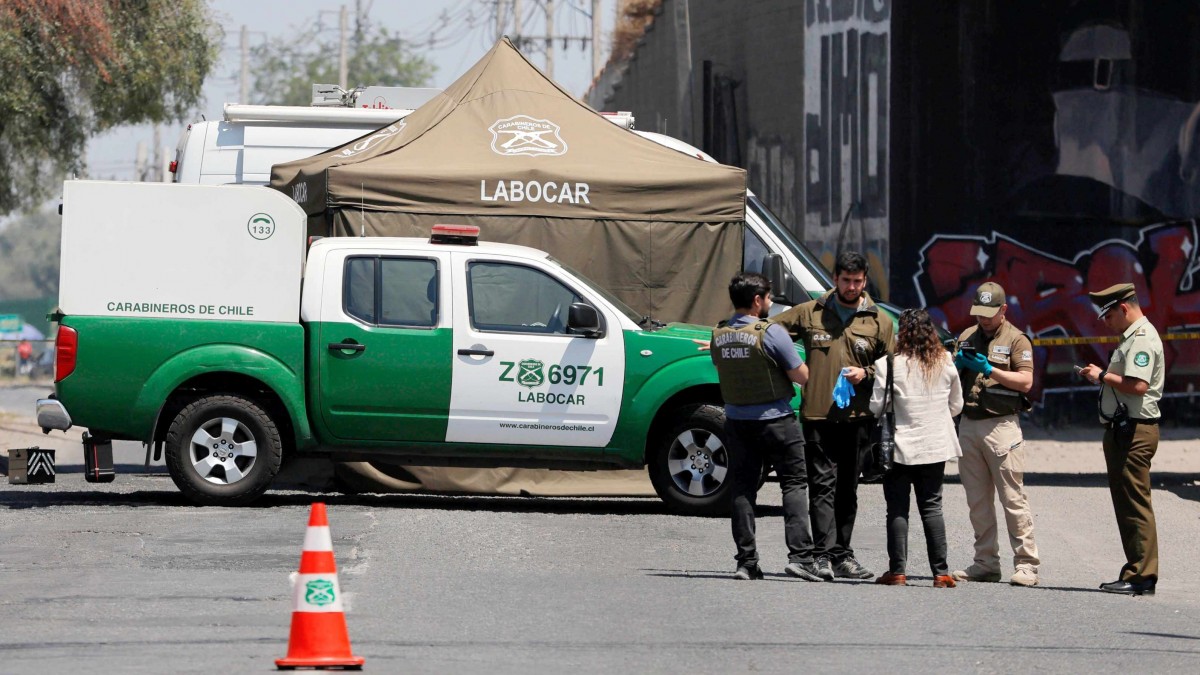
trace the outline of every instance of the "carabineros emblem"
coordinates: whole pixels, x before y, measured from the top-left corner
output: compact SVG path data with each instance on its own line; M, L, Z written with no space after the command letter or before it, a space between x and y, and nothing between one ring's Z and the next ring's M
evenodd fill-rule
M1138 352L1134 358L1134 364L1140 367L1144 367L1148 365L1150 361L1149 356L1147 352Z
M333 583L327 580L321 579L306 582L305 602L309 604L319 606L324 606L334 603L335 599L335 592Z
M527 359L519 362L519 371L517 377L517 381L519 385L529 388L533 388L544 384L543 362L539 360Z

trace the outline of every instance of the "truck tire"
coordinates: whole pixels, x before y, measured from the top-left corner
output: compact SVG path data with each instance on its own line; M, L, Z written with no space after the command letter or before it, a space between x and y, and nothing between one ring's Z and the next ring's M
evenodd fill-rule
M724 411L714 404L683 407L676 415L666 434L654 440L649 452L648 471L655 490L671 511L679 514L708 516L728 514L731 501L730 460L724 432Z
M250 503L266 491L281 467L282 445L277 426L268 413L254 401L235 394L220 394L201 397L183 408L174 418L167 435L166 465L175 484L188 499L201 505L232 506Z

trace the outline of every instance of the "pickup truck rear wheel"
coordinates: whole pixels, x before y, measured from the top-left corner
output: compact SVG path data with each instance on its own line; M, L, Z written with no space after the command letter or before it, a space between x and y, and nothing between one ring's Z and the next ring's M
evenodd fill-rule
M677 413L668 433L656 440L650 451L648 472L657 493L672 511L687 515L718 515L728 513L730 502L730 458L724 430L724 412L720 407L712 405L687 406Z
M166 465L175 484L190 500L203 505L229 506L249 503L266 491L280 468L282 456L282 446L277 426L266 411L252 400L233 394L203 396L182 409L174 419L167 434Z

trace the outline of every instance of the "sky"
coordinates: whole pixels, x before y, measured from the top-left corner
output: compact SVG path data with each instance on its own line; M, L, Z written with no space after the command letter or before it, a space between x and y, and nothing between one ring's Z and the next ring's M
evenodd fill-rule
M416 46L414 50L438 66L431 85L442 89L460 76L490 49L496 39L495 0L357 0L374 23L396 32ZM226 32L219 60L204 88L205 103L193 118L220 119L224 103L237 101L239 93L240 30L246 25L251 45L260 44L269 36L296 35L317 22L331 40L336 40L341 5L348 6L352 31L356 0L210 0L209 5ZM155 134L152 126L118 128L92 140L87 151L90 178L127 180L134 178L139 142L150 148ZM564 50L561 41L556 44L554 79L569 92L580 97L591 84L591 50L573 42ZM555 35L591 36L591 0L555 0ZM525 35L545 35L544 0L520 0L525 17L524 30ZM615 0L601 0L602 56L607 59L608 43L615 20ZM157 156L161 159L164 146L172 154L185 124L161 126ZM544 67L544 54L530 51L527 55L538 67ZM511 33L511 18L506 32Z

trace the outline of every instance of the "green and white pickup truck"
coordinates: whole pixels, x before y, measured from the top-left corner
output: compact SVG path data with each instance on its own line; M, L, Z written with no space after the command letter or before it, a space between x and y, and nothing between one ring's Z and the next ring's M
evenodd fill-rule
M589 470L647 466L657 492L675 512L710 513L727 508L729 464L715 368L693 339L708 340L709 327L657 323L643 317L542 251L518 246L478 243L469 228L446 227L429 238L325 238L305 246L305 214L283 194L261 187L67 181L65 185L55 396L37 401L38 422L46 430L82 426L99 439L139 440L163 451L172 480L194 502L217 505L244 504L263 494L288 456L309 453L346 461L379 460L407 465L532 467Z

